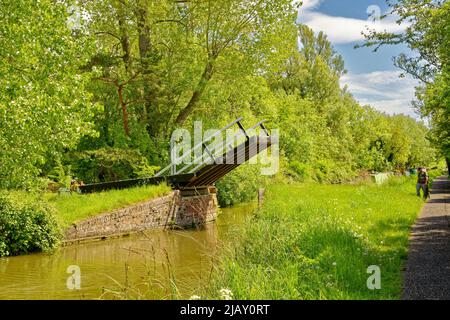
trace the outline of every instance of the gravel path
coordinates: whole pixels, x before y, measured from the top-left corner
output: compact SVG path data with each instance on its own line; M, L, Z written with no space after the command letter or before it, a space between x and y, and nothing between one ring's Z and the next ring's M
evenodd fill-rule
M436 178L433 184L431 198L424 206L421 213L412 230L409 249L408 259L404 273L403 294L403 299L411 300L426 299L432 300L441 299L450 299L450 182L448 178L444 177Z

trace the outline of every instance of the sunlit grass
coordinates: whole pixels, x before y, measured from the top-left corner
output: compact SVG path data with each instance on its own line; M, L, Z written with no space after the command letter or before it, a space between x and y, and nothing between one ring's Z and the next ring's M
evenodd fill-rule
M70 194L45 194L47 199L57 210L57 217L63 226L67 226L75 222L97 214L124 207L131 204L168 194L171 189L167 186L162 184L155 186L144 186L121 190L114 190L97 193L87 194L78 194L74 193Z
M219 288L230 288L236 299L398 299L401 293L401 272L407 253L409 231L424 202L415 196L415 178L393 178L382 186L370 185L276 185L268 188L264 208L242 228L242 236L228 248L216 270L214 279L207 289L206 295L215 298ZM381 268L381 290L368 290L367 285L367 268L373 264Z

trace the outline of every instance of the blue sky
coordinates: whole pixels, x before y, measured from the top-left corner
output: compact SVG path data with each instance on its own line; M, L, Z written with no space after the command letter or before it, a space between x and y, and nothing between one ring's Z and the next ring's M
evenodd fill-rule
M401 72L393 65L392 58L402 52L409 53L408 48L403 45L382 47L376 54L369 48L354 49L354 45L363 43L364 38L360 33L368 26L379 31L386 30L394 32L401 32L406 27L395 22L395 17L374 21L370 20L368 12L383 14L389 9L384 0L303 0L303 5L300 9L298 18L300 22L310 26L315 32L324 31L327 35L338 53L343 56L348 74L341 79L341 84L348 86L349 90L361 104L369 104L379 110L391 114L397 114L402 113L417 117L411 106L411 102L414 98L414 87L418 85L417 81L409 77L399 78Z

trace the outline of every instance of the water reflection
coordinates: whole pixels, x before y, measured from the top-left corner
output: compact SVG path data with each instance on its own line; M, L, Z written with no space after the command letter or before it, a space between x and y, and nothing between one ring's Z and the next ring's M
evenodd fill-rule
M229 209L223 209L216 223L209 224L200 230L178 231L148 231L144 233L127 237L64 247L52 255L40 254L4 258L0 258L0 299L96 299L103 295L107 298L115 298L118 292L123 297L126 293L133 298L139 298L145 293L146 297L158 299L170 298L176 292L185 297L195 292L196 288L208 277L212 261L218 250L217 244L222 241L228 241L239 232L239 227L255 208L253 203ZM78 265L81 270L81 290L67 290L66 282L69 275L66 271L69 265Z

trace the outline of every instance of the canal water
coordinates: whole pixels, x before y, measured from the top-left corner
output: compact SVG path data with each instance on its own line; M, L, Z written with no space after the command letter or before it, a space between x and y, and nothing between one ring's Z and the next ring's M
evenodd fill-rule
M137 299L141 298L152 299L188 298L192 295L197 295L200 287L208 282L212 264L220 253L220 248L239 234L240 226L254 212L255 204L247 204L231 208L222 209L216 222L208 224L201 229L173 231L155 230L125 237L63 247L51 254L36 254L4 258L0 258L0 299L113 299L124 298ZM74 271L80 275L78 284L71 275Z

